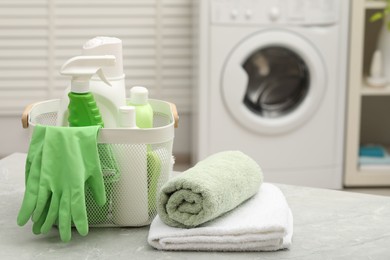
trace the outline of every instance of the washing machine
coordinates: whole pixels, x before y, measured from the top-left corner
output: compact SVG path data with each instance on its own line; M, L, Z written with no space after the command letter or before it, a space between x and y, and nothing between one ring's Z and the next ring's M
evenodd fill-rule
M348 38L349 0L201 0L194 3L195 18L194 59L195 75L193 120L193 161L197 162L214 153L227 150L241 150L256 160L264 171L265 181L337 189L342 187L344 132L344 122L346 102L347 54Z

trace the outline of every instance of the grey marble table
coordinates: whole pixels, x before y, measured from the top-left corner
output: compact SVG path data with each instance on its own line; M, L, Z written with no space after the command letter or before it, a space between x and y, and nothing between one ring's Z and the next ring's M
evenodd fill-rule
M0 259L390 259L390 197L379 196L304 187L277 184L285 195L294 215L294 233L292 247L288 250L273 252L246 253L174 252L157 251L147 244L148 227L136 228L92 228L87 237L81 237L74 230L71 242L65 243L60 242L56 229L47 235L34 236L31 232L31 222L24 227L16 226L16 216L20 206L24 190L24 162L27 155L17 153L0 160Z

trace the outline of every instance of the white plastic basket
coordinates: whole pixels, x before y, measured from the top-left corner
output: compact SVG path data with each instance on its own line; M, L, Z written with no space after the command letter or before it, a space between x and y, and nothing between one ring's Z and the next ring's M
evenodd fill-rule
M144 129L104 128L99 131L98 144L107 197L107 202L102 208L96 204L89 189L86 192L86 199L89 226L139 226L148 225L156 215L156 196L158 191L168 179L173 166L172 149L174 137L174 129L178 123L178 117L175 105L167 102L151 99L150 103L154 112L154 128ZM55 127L60 101L56 99L32 104L26 108L22 118L23 127L29 129L31 135L36 124Z

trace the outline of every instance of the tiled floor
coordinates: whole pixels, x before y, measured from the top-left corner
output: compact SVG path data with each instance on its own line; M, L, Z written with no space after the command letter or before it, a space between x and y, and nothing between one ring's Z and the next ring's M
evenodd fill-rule
M382 188L345 188L344 191L353 192L364 193L369 194L386 196L390 196L390 187L384 187L386 188L380 187ZM179 171L181 172L187 170L190 166L189 164L177 163L174 166L174 171Z

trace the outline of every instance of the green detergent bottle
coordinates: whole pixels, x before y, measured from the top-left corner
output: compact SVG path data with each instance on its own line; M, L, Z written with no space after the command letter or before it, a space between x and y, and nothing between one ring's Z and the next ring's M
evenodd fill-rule
M152 145L148 144L147 147L147 166L148 188L148 210L150 218L153 218L156 214L157 204L156 200L158 188L158 181L160 176L161 170L161 161L158 155L154 150ZM135 86L130 89L130 99L128 105L135 106L136 116L136 124L138 128L153 128L153 110L151 106L148 101L148 91L145 87L139 86Z
M153 110L151 106L148 101L148 91L145 87L139 86L135 86L130 89L130 99L128 105L134 106L136 111L136 124L138 128L152 128L153 126Z
M60 71L61 75L67 75L72 77L71 84L71 92L68 94L69 98L69 104L68 108L69 114L68 121L70 127L76 127L96 125L104 127L104 123L98 107L95 101L94 97L89 88L89 83L92 76L96 74L110 87L110 84L105 77L101 68L115 65L115 56L109 55L101 56L77 56L70 59L63 65ZM109 205L112 194L111 183L119 178L119 172L110 144L98 144L98 149L105 185L107 197L107 203L103 207L99 207L94 200L90 190L87 189L86 194L87 211L89 224L95 225L107 222L107 218L109 215Z

